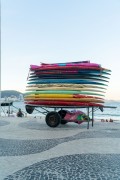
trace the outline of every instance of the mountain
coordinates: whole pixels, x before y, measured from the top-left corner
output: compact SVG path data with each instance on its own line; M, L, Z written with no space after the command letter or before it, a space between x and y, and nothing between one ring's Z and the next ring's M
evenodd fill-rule
M16 96L18 99L20 95L20 94L24 94L20 92L15 90L4 90L2 91L1 92L1 98L7 97Z

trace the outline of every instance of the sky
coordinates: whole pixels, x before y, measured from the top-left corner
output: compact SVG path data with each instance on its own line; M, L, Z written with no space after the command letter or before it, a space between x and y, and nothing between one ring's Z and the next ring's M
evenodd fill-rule
M25 92L27 81L28 72L31 64L40 65L40 62L49 63L78 61L89 60L94 63L101 64L102 67L110 69L112 71L105 95L105 99L112 100L120 100L120 29L120 0L1 0L1 90L16 90L21 92Z

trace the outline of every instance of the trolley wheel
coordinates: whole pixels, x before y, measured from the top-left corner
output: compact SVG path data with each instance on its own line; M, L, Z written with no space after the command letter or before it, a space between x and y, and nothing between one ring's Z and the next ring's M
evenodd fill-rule
M56 112L52 111L53 112L49 112L46 116L45 121L46 119L46 124L51 127L56 127L60 124L61 120L61 119L60 115Z
M65 124L69 121L64 120L61 120L61 124Z
M61 122L61 124L65 124L69 121L64 120L64 118L67 112L66 110L62 110L58 111L58 112L62 119Z
M35 108L36 107L32 106L26 105L25 108L27 113L32 114Z

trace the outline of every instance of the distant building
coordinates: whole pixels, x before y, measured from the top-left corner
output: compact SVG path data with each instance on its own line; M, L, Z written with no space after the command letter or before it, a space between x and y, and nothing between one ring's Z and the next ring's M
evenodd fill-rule
M18 97L19 101L23 101L24 99L22 94L19 94L19 99Z

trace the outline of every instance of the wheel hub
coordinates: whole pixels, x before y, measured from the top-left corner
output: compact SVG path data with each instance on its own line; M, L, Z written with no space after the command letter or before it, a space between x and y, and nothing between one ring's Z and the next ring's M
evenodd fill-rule
M49 121L50 120L52 125L54 125L56 121L55 117L56 116L52 115L49 117Z

